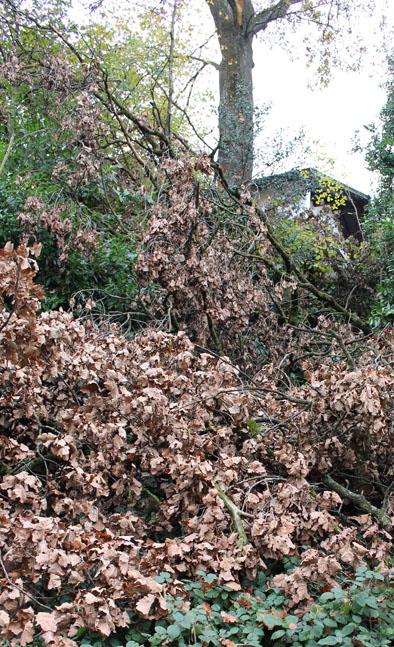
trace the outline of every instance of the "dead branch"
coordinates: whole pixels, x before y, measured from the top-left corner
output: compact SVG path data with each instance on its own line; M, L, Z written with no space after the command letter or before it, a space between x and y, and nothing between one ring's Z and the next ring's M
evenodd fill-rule
M242 550L244 546L248 543L248 539L246 534L242 520L242 517L246 517L251 518L251 516L240 509L234 503L227 495L218 482L214 481L213 485L218 494L220 498L224 503L233 521L236 530L238 535L239 544L239 548Z
M342 498L347 498L360 508L362 510L370 514L376 519L385 530L390 530L393 525L390 518L383 509L379 508L368 502L368 500L362 495L353 492L333 479L330 475L326 475L323 480L324 484L339 494Z

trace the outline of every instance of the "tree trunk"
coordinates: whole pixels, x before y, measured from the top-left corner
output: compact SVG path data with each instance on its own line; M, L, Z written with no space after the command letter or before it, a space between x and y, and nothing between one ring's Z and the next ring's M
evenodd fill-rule
M238 185L251 179L253 168L253 141L254 137L253 128L253 84L252 75L253 61L252 42L254 33L245 28L254 14L253 6L251 0L208 0L209 7L215 22L222 58L219 68L220 103L219 108L219 152L218 159L227 180L231 185Z
M217 31L222 57L219 69L220 91L219 122L219 160L228 183L238 185L252 178L254 133L253 124L253 82L252 78L253 60L252 42L254 35L265 30L271 22L284 19L292 6L301 4L304 0L278 0L266 8L255 12L252 0L207 0Z
M245 36L236 29L222 33L220 40L222 59L219 70L220 101L219 110L219 162L229 183L236 185L251 179L253 170L253 144L254 140L253 123L253 89L252 70L253 66L252 43L252 35Z

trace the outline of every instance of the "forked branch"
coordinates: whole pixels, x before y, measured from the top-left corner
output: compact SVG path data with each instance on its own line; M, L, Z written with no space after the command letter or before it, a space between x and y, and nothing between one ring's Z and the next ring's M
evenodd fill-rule
M239 547L242 550L244 546L248 543L248 539L246 533L242 520L242 518L250 518L252 516L238 508L235 503L231 500L217 481L213 482L214 487L217 492L219 497L224 503L233 521L236 530L238 535L238 539Z

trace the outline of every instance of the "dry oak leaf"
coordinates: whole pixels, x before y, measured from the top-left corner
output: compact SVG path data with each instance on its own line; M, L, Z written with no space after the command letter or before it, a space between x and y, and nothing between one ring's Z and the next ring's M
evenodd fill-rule
M52 632L56 632L57 628L57 622L55 618L53 613L39 612L36 616L36 621L40 626L45 633L47 631Z
M91 605L101 601L101 598L98 597L90 593L87 593L84 597L84 602L89 605Z
M140 599L136 605L136 610L143 615L146 616L148 615L153 604L155 600L155 596L152 594L147 594L147 595Z
M236 616L229 614L226 613L222 611L221 614L221 616L224 622L231 624L233 624L237 622L237 620Z
M10 617L8 613L6 611L0 610L0 626L7 627L10 622Z
M232 580L233 581L227 581L226 583L226 587L229 588L234 591L238 591L242 589L241 588L240 584Z

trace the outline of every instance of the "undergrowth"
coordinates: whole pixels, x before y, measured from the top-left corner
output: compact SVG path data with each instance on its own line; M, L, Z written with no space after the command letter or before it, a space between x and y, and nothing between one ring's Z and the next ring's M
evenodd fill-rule
M247 590L235 591L230 588L219 584L216 575L200 573L198 580L184 582L189 599L188 604L181 598L167 597L168 614L159 620L144 620L131 612L131 626L122 636L116 635L103 640L103 636L80 629L79 640L81 647L128 647L170 645L204 647L209 645L231 647L242 645L253 647L277 645L291 645L295 647L314 647L328 645L367 647L387 647L393 644L394 634L394 589L392 585L392 573L360 567L357 571L353 580L340 579L337 586L328 591L318 592L310 609L301 617L287 611L288 601L277 588L271 588L264 573L260 573L257 579ZM161 573L156 580L160 583L168 582L172 577L167 573ZM294 558L284 562L289 571L294 564Z

